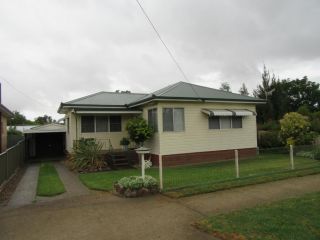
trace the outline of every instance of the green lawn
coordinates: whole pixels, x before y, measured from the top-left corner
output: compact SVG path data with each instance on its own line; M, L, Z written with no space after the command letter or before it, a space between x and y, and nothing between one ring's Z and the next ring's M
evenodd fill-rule
M233 212L228 214L209 217L197 223L196 226L202 230L212 234L217 237L223 239L232 239L265 240L279 239L286 240L313 240L320 239L320 219L319 215L320 211L320 193L316 193L303 196L305 197L291 199L263 206L240 211Z
M270 181L294 176L298 176L320 172L320 161L301 157L295 157L295 166L298 171L290 171L289 158L288 154L263 154L256 158L240 160L240 180L235 178L234 161L228 161L206 164L188 166L168 167L163 169L164 188L165 192L171 192L171 195L184 196L198 193L214 191L223 188L227 188L260 182ZM127 169L121 170L96 173L80 174L80 180L89 188L97 190L112 190L114 182L125 176L140 175L140 169ZM153 176L158 179L158 168L146 169L146 174ZM313 167L318 167L315 171ZM280 175L276 173L282 173ZM271 176L265 176L271 174Z
M59 177L59 176L55 168L52 163L42 163L39 170L38 184L37 187L37 195L40 196L54 196L65 192L65 189L63 184Z

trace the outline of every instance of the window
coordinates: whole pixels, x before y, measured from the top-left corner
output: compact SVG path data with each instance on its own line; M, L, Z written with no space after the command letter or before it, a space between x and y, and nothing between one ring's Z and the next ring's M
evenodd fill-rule
M223 129L227 129L231 128L231 117L220 117L220 128Z
M232 117L232 128L242 128L242 117L236 116L234 117Z
M156 133L158 131L157 116L157 109L155 108L153 109L149 109L148 112L148 125L153 128Z
M81 131L82 133L103 132L108 132L110 129L110 132L120 132L122 131L121 120L121 116L81 116Z
M214 117L209 117L209 129L223 129L238 128L242 128L242 117L238 116L229 117L223 116L217 117L219 116L212 116Z
M210 117L209 120L209 129L220 129L220 124L219 117L215 116L214 117Z
M108 117L106 116L97 116L95 117L96 123L96 132L107 132L108 130Z
M110 132L121 132L122 128L121 123L121 116L110 116Z
M184 131L184 109L182 108L164 108L163 111L163 131Z
M94 132L95 132L94 116L82 116L81 119L81 132L85 133Z

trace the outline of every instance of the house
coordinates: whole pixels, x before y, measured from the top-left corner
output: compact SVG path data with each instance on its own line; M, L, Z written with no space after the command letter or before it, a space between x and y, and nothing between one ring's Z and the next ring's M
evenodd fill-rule
M215 161L213 160L229 159L234 157L234 149L238 149L241 156L255 155L257 146L256 117L255 104L263 104L264 100L214 89L184 82L179 82L149 94L101 92L60 104L58 112L65 114L65 122L67 126L66 139L66 145L67 151L71 151L75 140L83 138L93 138L103 143L103 149L115 149L120 148L120 141L122 137L128 137L125 128L126 122L133 117L142 115L155 130L155 135L144 145L151 148L151 159L157 163L158 156L162 155L163 165L173 165Z
M3 105L0 102L0 153L6 150L7 148L7 119L13 117L13 113Z

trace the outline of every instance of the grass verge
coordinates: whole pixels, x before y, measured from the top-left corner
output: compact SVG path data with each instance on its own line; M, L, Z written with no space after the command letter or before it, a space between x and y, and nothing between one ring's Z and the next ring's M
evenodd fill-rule
M290 199L283 201L249 209L234 212L227 214L223 214L209 217L196 223L195 226L201 230L211 234L220 239L229 239L238 240L242 239L255 240L279 239L286 240L313 240L320 239L320 220L319 216L320 208L320 193L307 194L303 197Z
M52 163L42 163L40 166L39 173L37 189L37 195L40 196L54 196L65 192L65 188L55 168Z
M291 178L295 177L299 177L316 174L320 174L320 167L315 168L295 170L294 171L290 170L288 171L270 174L251 177L246 177L242 178L210 183L192 186L182 188L173 190L169 190L162 193L165 195L174 198L178 198L190 196L198 194L202 194L212 192L229 189L239 187L250 185L259 184L269 182Z

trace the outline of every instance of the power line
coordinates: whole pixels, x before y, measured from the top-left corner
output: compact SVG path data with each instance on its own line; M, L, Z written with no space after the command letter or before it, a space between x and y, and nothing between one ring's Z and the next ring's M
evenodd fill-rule
M185 80L190 83L190 82L187 76L178 62L169 48L162 38L160 34L153 23L148 15L145 10L140 3L139 0L136 0L136 2L139 6L142 12L148 21L158 37L161 42L165 48L171 58L182 75ZM190 85L195 94L199 97L199 96L192 85L191 83Z
M39 101L28 95L23 92L17 88L7 80L7 79L0 75L0 79L4 81L15 90L24 96L43 106L47 107L49 107Z

